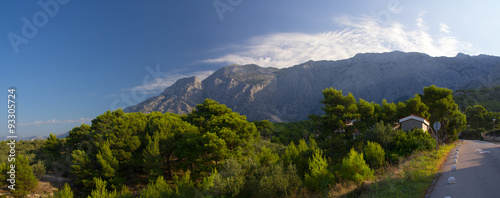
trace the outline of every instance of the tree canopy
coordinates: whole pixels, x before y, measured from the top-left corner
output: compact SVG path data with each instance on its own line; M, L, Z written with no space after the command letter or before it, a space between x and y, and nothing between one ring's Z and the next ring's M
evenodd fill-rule
M436 122L440 122L444 133L438 133L439 139L443 142L449 142L458 139L458 133L463 130L466 126L466 116L458 109L458 105L454 102L453 98L453 94L452 90L445 88L439 88L434 85L424 88L424 93L422 97L422 101L428 106L430 116L429 117L429 121L432 123Z

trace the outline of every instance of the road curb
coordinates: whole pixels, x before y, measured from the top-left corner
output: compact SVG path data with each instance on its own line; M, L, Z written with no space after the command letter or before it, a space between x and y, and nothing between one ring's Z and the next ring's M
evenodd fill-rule
M446 163L447 159L445 159L441 164L440 166L441 166L440 170L437 172L431 184L429 189L427 191L425 198L429 198L433 191L436 184L437 180L439 176L442 172L444 168L444 164ZM447 153L446 158L448 158L449 155L452 150L458 148L456 147L464 142L462 141L458 141L460 142Z

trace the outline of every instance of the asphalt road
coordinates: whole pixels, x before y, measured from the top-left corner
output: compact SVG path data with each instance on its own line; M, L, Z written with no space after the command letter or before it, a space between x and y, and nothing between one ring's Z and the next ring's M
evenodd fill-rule
M500 145L482 141L465 140L459 149L458 160L457 164L453 164L453 160L457 149L457 146L450 152L440 175L430 196L430 198L442 198L449 196L452 198L500 198ZM455 184L448 184L448 177L455 177ZM457 171L452 171L451 168L454 165L457 167ZM480 149L484 152L482 154L476 149Z

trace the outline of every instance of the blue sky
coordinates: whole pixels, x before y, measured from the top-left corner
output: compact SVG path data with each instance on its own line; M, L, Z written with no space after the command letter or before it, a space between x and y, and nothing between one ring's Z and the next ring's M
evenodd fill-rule
M0 56L3 75L0 82L6 100L9 86L17 89L17 110L18 136L45 135L52 133L63 133L92 119L106 111L135 104L159 93L178 79L194 75L204 78L216 70L229 64L243 64L254 63L262 66L285 68L311 60L335 60L349 58L358 53L391 51L395 50L424 52L434 56L453 56L457 53L500 55L499 43L500 17L497 9L500 3L493 1L483 1L479 4L468 1L393 0L349 1L317 0L313 1L295 0L266 1L262 0L225 0L141 1L123 0L105 1L49 0L31 1L5 0L0 3ZM6 122L0 122L0 128L7 129Z

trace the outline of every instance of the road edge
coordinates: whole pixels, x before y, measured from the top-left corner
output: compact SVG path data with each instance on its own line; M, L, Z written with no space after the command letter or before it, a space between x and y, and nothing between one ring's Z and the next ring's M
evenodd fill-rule
M439 170L436 174L432 182L427 190L425 197L425 198L429 198L433 191L439 176L441 175L442 171L447 160L447 158L441 162ZM458 140L460 141L456 142L456 146L449 150L449 151L446 156L449 156L450 152L454 149L456 149L458 145L460 145L465 141L463 140Z

